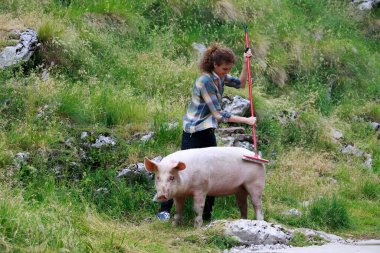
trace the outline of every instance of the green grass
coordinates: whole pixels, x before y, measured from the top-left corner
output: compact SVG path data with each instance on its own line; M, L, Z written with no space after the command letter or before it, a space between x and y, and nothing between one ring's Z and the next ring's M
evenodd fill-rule
M370 12L361 12L346 2L335 0L260 1L230 0L233 8L225 10L220 1L179 1L79 0L5 0L0 2L0 48L10 44L4 34L12 28L35 28L42 44L29 63L0 70L0 163L1 195L0 252L54 252L59 251L114 252L198 252L223 250L235 245L235 241L221 235L220 231L207 234L193 231L192 200L186 204L184 225L173 229L171 225L144 221L155 214L159 205L150 201L154 194L154 183L144 180L128 181L116 179L117 172L133 163L140 162L146 157L164 156L180 148L183 115L190 99L191 87L199 73L197 68L198 52L191 47L193 42L207 45L215 41L233 49L239 59L231 74L240 75L244 48L244 23L249 27L250 45L255 53L252 62L256 114L259 118L257 129L259 148L267 159L274 160L269 166L263 202L266 220L293 226L303 226L346 235L371 238L379 233L380 152L378 137L370 123L380 121L380 65L379 28L375 25L379 18L379 7ZM339 147L330 137L331 127L343 132L343 144L351 143L372 156L372 169L365 168L363 158L340 154ZM240 218L233 196L217 198L214 215L217 219ZM116 145L99 149L86 146L86 141L93 143L100 134L116 138ZM283 125L277 118L282 111L296 111L298 118ZM27 152L31 155L18 169L14 162L15 153ZM303 210L300 218L283 216L282 212L292 208ZM155 131L153 139L144 143L131 137ZM227 88L225 94L248 97L247 89L240 91ZM309 243L300 234L293 238L293 245L303 246ZM44 69L50 73L47 80L40 79ZM84 130L89 133L89 140L79 138ZM155 230L163 231L163 238L157 238ZM235 14L236 19L228 18L227 12ZM180 123L170 130L168 123ZM253 210L250 206L249 217L253 218ZM308 207L303 206L304 201L311 203Z

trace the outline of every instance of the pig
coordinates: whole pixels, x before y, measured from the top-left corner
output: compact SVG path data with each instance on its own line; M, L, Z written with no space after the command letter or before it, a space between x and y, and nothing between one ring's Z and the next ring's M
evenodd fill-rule
M178 151L165 157L159 162L155 162L145 157L144 162L147 171L155 173L155 185L157 193L157 199L162 202L173 198L176 209L173 224L177 225L181 222L185 199L192 196L193 198L193 207L196 214L194 226L197 228L201 227L203 222L202 217L206 196L222 196L235 194L238 207L239 207L242 219L247 219L247 196L250 195L255 212L255 218L258 220L263 220L263 216L261 199L265 183L265 165L244 160L242 155L254 156L254 153L246 149L239 147L210 147L208 148L201 148Z

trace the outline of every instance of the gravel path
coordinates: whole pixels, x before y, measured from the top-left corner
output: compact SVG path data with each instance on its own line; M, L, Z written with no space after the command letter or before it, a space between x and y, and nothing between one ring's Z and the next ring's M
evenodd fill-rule
M360 241L355 243L349 244L335 243L331 243L320 246L299 247L295 247L283 249L275 250L269 250L257 251L255 252L268 253L380 253L380 240L368 240L366 241Z

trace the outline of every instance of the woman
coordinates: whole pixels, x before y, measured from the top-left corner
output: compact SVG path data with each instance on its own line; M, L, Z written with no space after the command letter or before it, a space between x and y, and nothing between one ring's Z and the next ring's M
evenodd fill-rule
M231 49L222 47L216 44L212 44L204 53L199 66L203 73L197 78L192 90L192 98L186 113L183 119L183 132L181 149L201 148L217 146L214 130L218 127L218 122L225 122L244 123L250 125L254 125L256 121L256 117L243 117L232 115L228 112L222 110L221 105L224 86L239 88L244 88L247 80L247 67L246 63L251 55L250 49L244 54L244 58L242 70L239 78L228 75L237 60ZM157 215L158 219L165 221L170 218L170 210L173 204L173 200L169 200L161 203L160 211ZM211 216L212 208L216 197L207 196L203 213L203 220L211 220Z

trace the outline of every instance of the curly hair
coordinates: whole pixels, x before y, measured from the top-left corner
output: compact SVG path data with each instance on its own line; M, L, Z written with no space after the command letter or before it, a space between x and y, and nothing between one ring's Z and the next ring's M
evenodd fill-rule
M204 53L202 58L199 64L199 68L203 71L211 73L212 72L214 68L214 64L219 65L217 66L224 64L222 63L232 64L230 63L235 64L236 62L236 57L232 50L228 48L222 47L215 43L208 47Z

